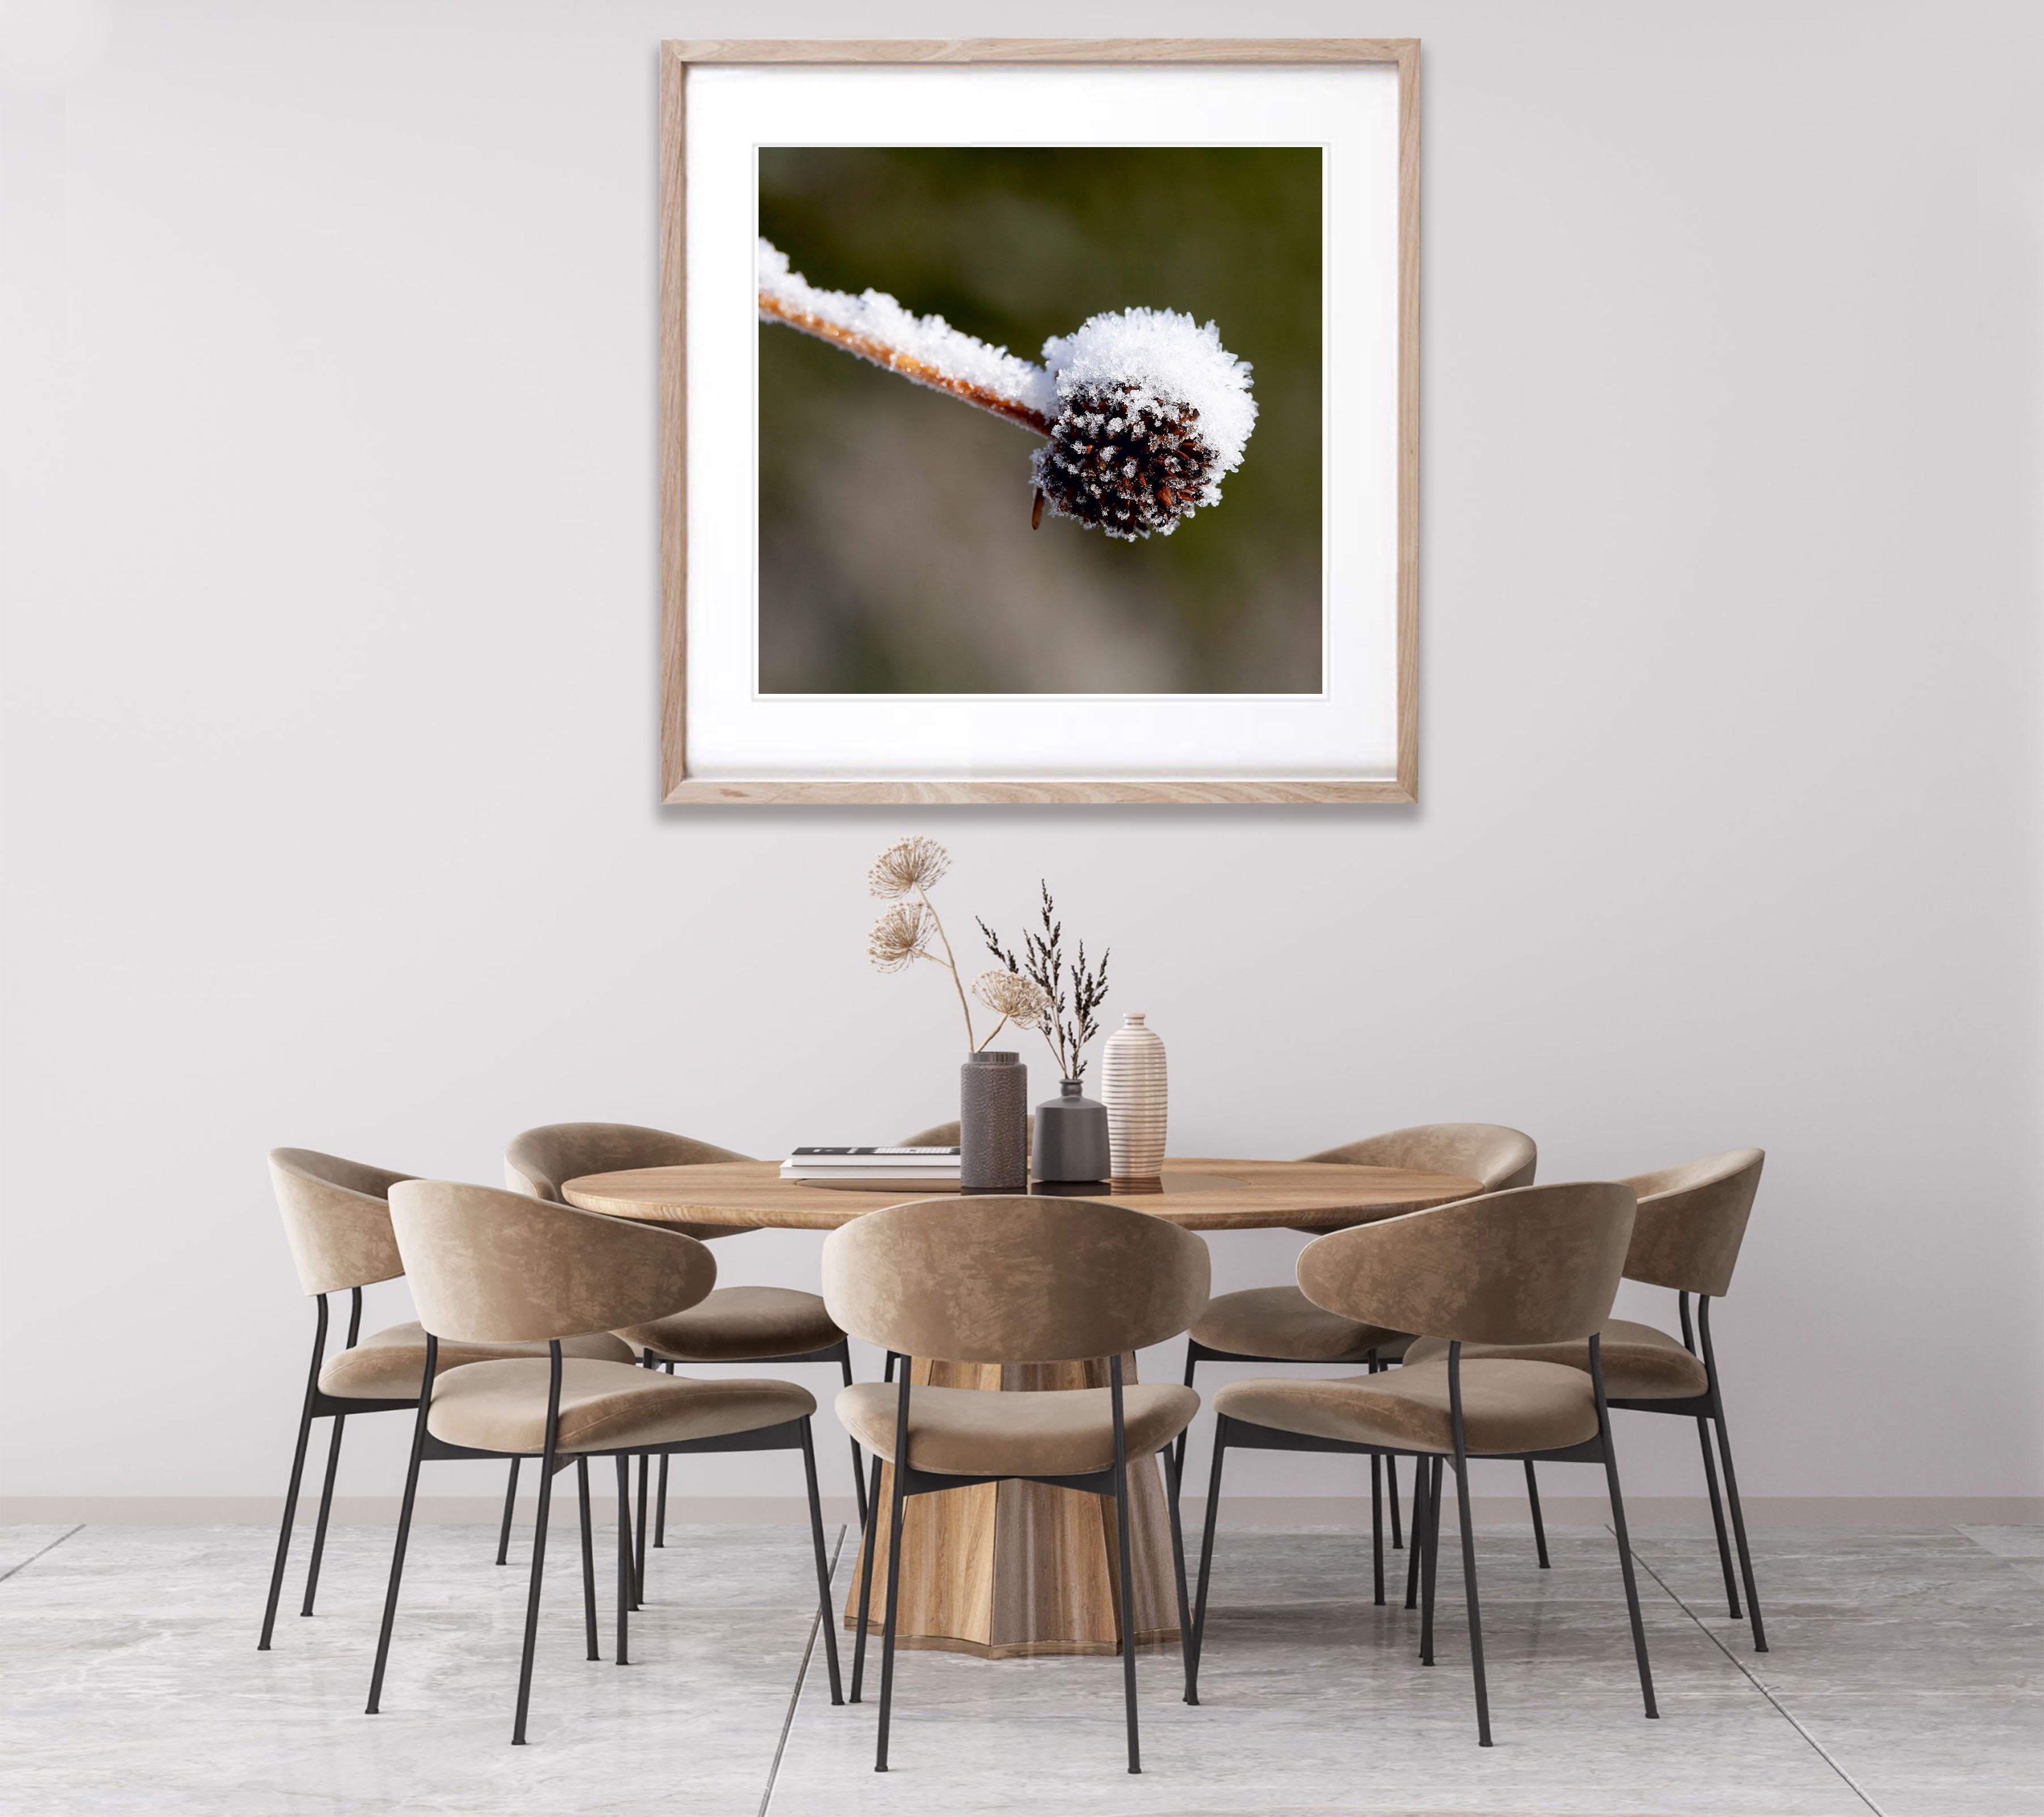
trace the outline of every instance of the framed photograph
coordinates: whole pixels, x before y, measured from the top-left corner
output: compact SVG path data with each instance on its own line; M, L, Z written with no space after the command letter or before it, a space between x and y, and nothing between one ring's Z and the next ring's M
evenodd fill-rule
M1418 45L1416 40L670 41L662 47L662 795L667 803L1408 802L1416 799Z

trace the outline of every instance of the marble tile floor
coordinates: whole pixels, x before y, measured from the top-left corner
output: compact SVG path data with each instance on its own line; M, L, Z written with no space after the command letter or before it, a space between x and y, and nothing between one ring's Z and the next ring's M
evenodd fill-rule
M573 1526L555 1529L528 1748L508 1746L525 1581L524 1545L498 1570L490 1528L432 1525L417 1530L382 1716L362 1715L390 1536L373 1527L333 1531L316 1618L298 1617L294 1575L271 1654L254 1650L272 1537L257 1527L0 1527L0 1811L12 1817L113 1812L249 1817L427 1812L551 1817L662 1811L743 1817L953 1816L1016 1811L1200 1817L1319 1813L1442 1817L2044 1817L2044 1528L1758 1528L1754 1537L1773 1650L1756 1656L1744 1625L1727 1619L1708 1532L1660 1527L1635 1535L1662 1718L1642 1719L1612 1536L1596 1526L1552 1530L1553 1570L1537 1570L1527 1530L1485 1527L1479 1536L1496 1747L1476 1747L1455 1552L1444 1557L1437 1668L1416 1665L1416 1615L1370 1605L1366 1539L1347 1529L1223 1529L1216 1553L1201 1707L1184 1706L1175 1649L1143 1655L1144 1775L1124 1772L1118 1661L1096 1658L997 1662L905 1651L898 1662L893 1773L871 1773L874 1708L828 1704L805 1533L796 1527L678 1527L655 1558L628 1668L585 1660ZM610 1652L614 1529L598 1535L602 1644Z

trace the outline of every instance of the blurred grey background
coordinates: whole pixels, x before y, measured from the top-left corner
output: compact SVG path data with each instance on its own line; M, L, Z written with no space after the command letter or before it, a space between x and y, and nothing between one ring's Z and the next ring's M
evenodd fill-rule
M760 230L813 284L856 292L871 286L1027 359L1097 312L1147 304L1216 321L1224 346L1251 364L1259 418L1241 468L1223 481L1224 501L1163 536L1132 544L1051 516L1031 532L1030 432L776 324L760 325L760 690L766 693L1317 693L1321 683L1321 155L1318 148L761 148Z

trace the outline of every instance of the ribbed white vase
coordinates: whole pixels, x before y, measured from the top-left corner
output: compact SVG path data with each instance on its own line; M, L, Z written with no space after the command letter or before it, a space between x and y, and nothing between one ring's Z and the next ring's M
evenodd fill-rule
M1166 1050L1159 1037L1147 1027L1144 1013L1128 1015L1122 1027L1109 1035L1104 1047L1098 1089L1108 1112L1111 1173L1116 1180L1155 1180L1160 1176L1166 1147L1167 1083Z

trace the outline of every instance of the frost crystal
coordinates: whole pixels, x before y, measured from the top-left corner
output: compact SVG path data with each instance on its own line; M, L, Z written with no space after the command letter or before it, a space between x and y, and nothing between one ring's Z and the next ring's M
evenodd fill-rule
M1220 502L1220 477L1239 467L1256 417L1248 365L1222 347L1216 323L1201 327L1190 315L1139 308L1093 317L1072 335L1047 340L1043 351L1059 403L1050 440L1032 457L1034 482L1054 512L1097 527L1119 540L1171 532L1200 505Z
M788 321L790 316L805 317L843 331L836 343L904 376L984 402L1004 401L1047 420L1058 407L1050 377L1041 367L951 326L939 314L918 317L889 295L870 289L858 295L815 287L790 268L789 258L763 237L757 246L757 282L762 319Z

